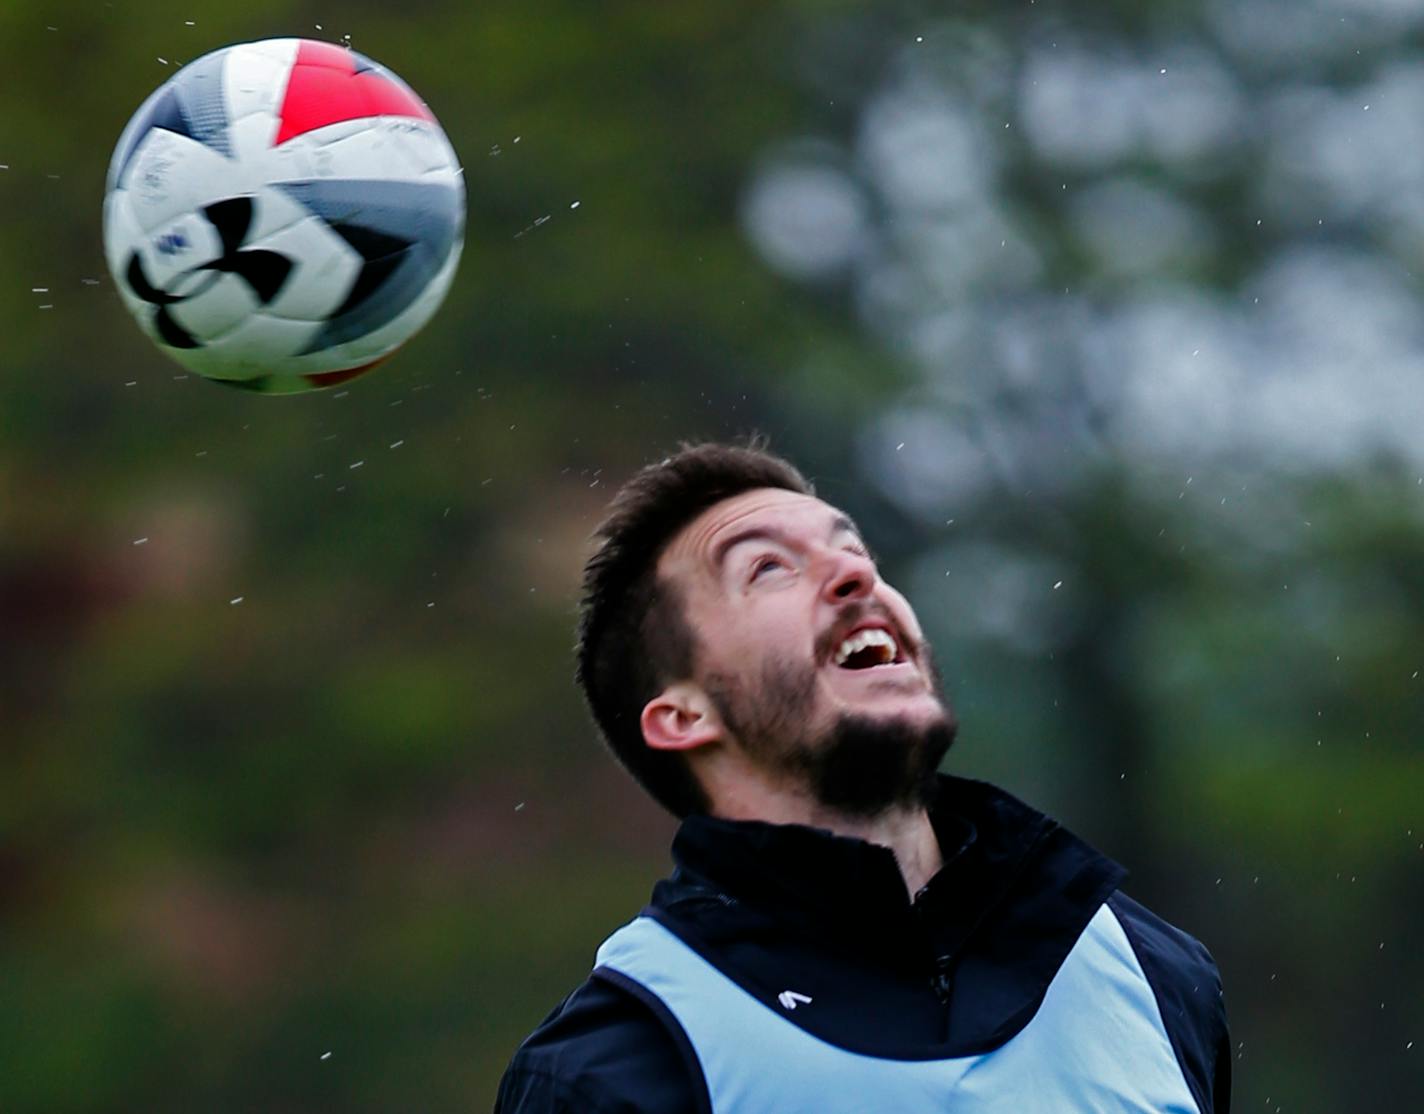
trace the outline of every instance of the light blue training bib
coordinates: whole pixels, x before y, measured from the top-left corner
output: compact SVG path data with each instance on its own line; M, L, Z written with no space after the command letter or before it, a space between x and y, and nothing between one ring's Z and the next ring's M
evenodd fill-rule
M705 1077L714 1114L1174 1114L1199 1114L1162 1022L1155 996L1116 916L1105 904L1098 910L1059 969L1033 1019L1009 1041L989 1053L939 1060L891 1060L847 1051L810 1034L789 1020L791 1010L815 1010L815 1003L791 989L783 993L781 1011L758 1001L653 918L639 917L614 933L598 951L596 965L631 978L662 1002L685 1031Z

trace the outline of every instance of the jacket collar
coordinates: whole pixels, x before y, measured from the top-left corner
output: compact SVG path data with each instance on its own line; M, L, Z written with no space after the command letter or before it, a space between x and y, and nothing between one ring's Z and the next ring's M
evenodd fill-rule
M1046 816L988 783L941 775L930 818L941 847L944 866L916 896L908 895L893 853L887 848L811 827L693 816L684 821L672 845L678 872L654 892L654 907L667 908L688 897L713 895L767 913L777 921L809 931L828 944L841 943L861 951L872 940L902 947L911 939L920 942L906 960L943 959L957 954L980 926L1001 917L1007 898L1018 890L1056 894L1063 913L1084 922L1127 873Z

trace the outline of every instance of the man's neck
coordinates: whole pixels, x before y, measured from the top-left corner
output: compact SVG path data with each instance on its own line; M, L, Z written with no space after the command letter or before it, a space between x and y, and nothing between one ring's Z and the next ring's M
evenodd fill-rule
M827 830L836 835L858 839L888 848L894 855L909 894L912 898L943 865L942 853L927 811L922 807L891 809L872 818L849 817L804 796L775 791L763 786L742 785L737 793L721 796L714 805L713 814L723 819L765 822L775 824L797 824Z

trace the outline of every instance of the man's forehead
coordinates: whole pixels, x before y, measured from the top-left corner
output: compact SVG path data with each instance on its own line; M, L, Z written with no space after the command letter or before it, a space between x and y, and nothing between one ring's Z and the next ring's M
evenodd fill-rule
M666 572L689 564L709 560L725 540L748 530L763 528L782 530L804 528L826 533L840 525L854 533L855 527L844 513L815 497L784 489L760 488L740 493L712 505L687 524L669 543L659 562L660 570Z

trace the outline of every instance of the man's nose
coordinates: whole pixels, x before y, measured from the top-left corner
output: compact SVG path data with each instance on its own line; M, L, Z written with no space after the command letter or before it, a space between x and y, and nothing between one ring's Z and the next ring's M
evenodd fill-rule
M831 602L843 602L847 600L862 598L869 595L876 584L877 576L875 565L868 556L844 550L838 550L830 555L831 565L825 583L825 594Z

